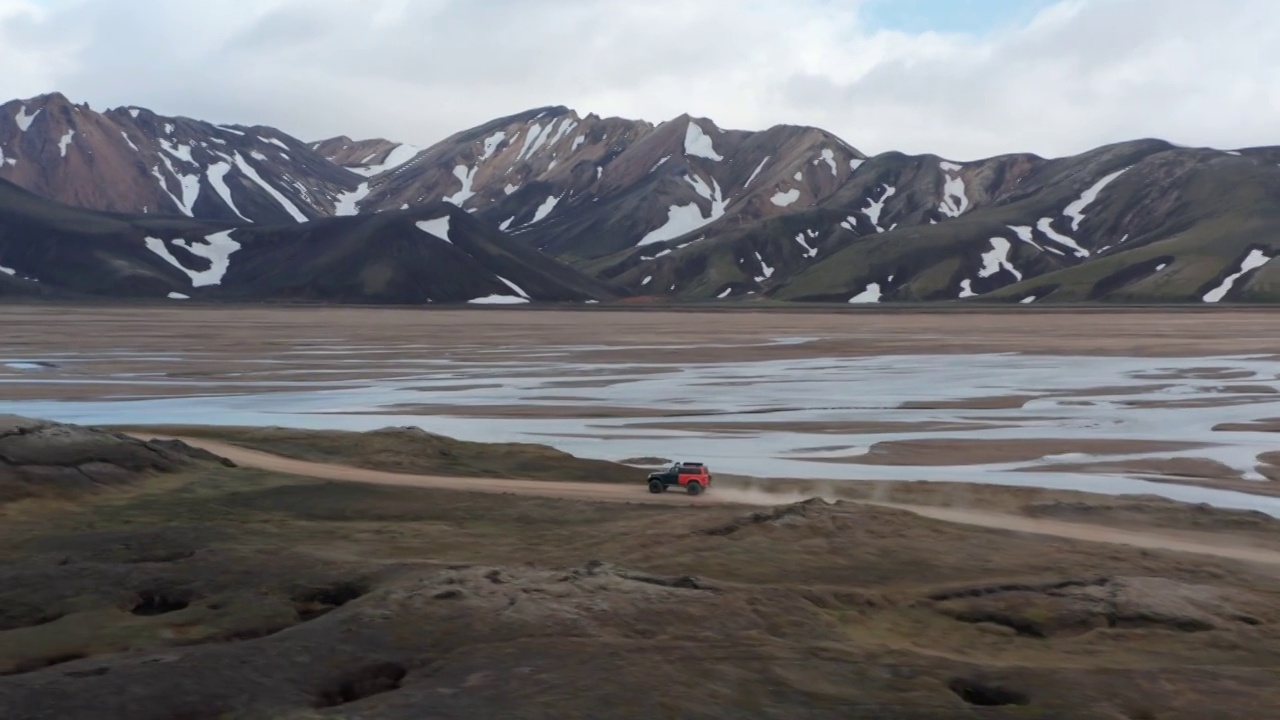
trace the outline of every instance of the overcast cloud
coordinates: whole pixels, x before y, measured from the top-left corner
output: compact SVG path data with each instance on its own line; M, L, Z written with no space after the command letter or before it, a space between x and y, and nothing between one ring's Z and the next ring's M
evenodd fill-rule
M1125 139L1156 136L1183 144L1222 148L1280 143L1280 8L1274 0L1062 0L1017 27L995 22L985 34L906 33L869 25L863 0L204 0L0 0L0 97L25 97L54 90L99 109L127 104L219 122L273 125L306 141L334 135L379 136L424 145L492 118L537 106L563 104L579 111L663 121L685 112L714 119L724 128L761 129L780 122L827 128L865 152L934 152L957 161L1020 150L1054 157Z

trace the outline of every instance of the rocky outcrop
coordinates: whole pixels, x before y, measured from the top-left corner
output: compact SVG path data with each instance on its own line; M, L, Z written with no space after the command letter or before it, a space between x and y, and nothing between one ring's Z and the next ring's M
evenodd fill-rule
M29 497L72 496L108 487L127 485L149 474L177 472L199 463L211 463L234 466L230 461L178 441L143 441L123 434L87 427L12 416L0 416L0 501L10 501Z
M1268 624L1277 619L1272 605L1245 592L1191 584L1159 577L1122 577L1078 580L1042 585L1006 585L955 590L936 594L931 598L937 611L961 621L1003 627L1020 636L1039 638L1079 635L1098 629L1160 629L1178 632L1202 632Z

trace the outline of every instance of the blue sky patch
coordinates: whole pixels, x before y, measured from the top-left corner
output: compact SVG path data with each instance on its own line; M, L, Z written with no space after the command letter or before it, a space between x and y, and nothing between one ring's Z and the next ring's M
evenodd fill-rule
M1053 4L1055 0L869 0L864 7L863 16L874 28L916 33L930 31L979 35L1006 27L1025 24L1041 10Z

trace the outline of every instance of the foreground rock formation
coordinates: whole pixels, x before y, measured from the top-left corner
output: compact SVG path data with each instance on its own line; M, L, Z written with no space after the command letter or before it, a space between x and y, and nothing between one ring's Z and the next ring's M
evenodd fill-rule
M125 435L86 427L13 416L0 416L0 503L28 497L73 497L105 487L135 483L151 473L172 473L210 463L234 466L231 462L178 441L141 441Z
M133 474L131 483L60 505L13 503L22 513L0 513L0 717L76 720L400 718L842 718L1186 720L1270 717L1280 705L1280 573L1272 566L995 531L934 521L903 511L818 500L755 510L729 505L657 506L589 503L317 481L227 466L177 444L136 441L107 432L10 418L0 448L8 466L71 468L99 461ZM290 442L301 453L303 433L268 433L255 441ZM1274 528L1254 528L1250 543L1280 547ZM376 441L417 446L425 439L384 432Z

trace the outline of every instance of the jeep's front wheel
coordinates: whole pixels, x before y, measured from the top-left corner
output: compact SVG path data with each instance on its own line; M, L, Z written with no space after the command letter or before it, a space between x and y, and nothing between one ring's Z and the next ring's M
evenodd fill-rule
M649 480L649 489L651 493L658 494L664 492L665 486L663 482L657 479Z
M687 487L687 491L689 495L699 495L703 492L703 487L700 482L694 481L688 483Z

